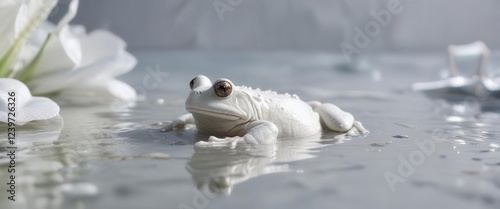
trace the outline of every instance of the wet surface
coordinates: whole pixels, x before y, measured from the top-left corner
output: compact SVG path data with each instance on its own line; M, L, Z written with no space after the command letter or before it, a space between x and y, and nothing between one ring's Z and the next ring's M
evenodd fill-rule
M119 103L89 107L85 106L62 107L61 118L31 124L18 128L19 138L16 202L7 201L7 192L0 193L2 208L101 208L248 208L299 208L500 208L500 120L499 101L493 98L487 101L465 96L455 96L451 98L431 97L408 90L411 83L436 79L440 69L447 64L441 56L388 56L366 57L367 66L363 70L341 69L343 57L326 54L288 53L254 53L145 52L136 54L140 62L136 70L122 78L144 97L134 105ZM307 138L282 141L274 145L258 146L242 146L235 149L225 148L194 148L195 140L207 138L197 134L194 130L163 132L151 124L172 120L186 112L183 103L189 91L188 82L197 74L203 74L214 80L221 77L230 78L235 84L297 94L304 100L316 100L333 103L350 112L372 132L368 136L339 141L334 139L335 133L327 133ZM3 153L0 158L0 180L6 182L8 161ZM144 81L155 70L170 73L165 77ZM3 182L0 190L5 191Z

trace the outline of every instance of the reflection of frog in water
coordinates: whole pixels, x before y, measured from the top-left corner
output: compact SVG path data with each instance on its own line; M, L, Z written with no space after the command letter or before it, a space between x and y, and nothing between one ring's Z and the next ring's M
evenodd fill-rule
M186 108L191 114L184 115L175 120L166 127L167 131L183 127L187 124L195 124L199 132L211 135L207 142L203 141L197 142L197 146L203 145L248 144L271 144L276 142L278 138L290 138L305 137L320 133L322 129L345 133L352 136L367 133L360 122L354 120L352 115L329 103L311 102L307 103L299 99L296 95L280 94L269 91L262 91L242 86L235 86L230 80L220 79L213 83L205 76L201 75L194 78L190 83L191 91L186 101Z
M212 193L223 195L229 195L234 185L245 181L251 178L266 174L282 172L292 172L287 163L294 161L302 160L314 157L311 153L310 149L326 146L326 144L321 144L319 133L317 136L298 139L291 139L268 145L247 145L239 146L233 149L229 148L195 147L195 152L185 167L191 175L199 190L203 190L205 185Z

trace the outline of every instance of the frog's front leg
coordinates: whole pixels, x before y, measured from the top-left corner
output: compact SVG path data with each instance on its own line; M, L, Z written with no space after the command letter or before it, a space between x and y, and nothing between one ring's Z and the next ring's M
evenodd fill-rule
M356 135L369 133L369 131L365 129L359 121L355 121L353 115L340 109L340 108L333 104L327 103L322 104L318 102L310 102L311 107L319 114L321 122L324 126L330 130L338 132L347 132L347 135L356 136Z
M208 142L202 141L197 142L195 146L208 146L229 145L233 146L237 144L267 144L276 143L279 130L275 124L264 120L255 121L244 127L247 131L243 136L239 136L220 138L213 136L209 136Z
M190 124L194 124L194 118L192 114L185 114L179 117L175 120L171 122L162 129L165 131L171 131L175 129L183 129L186 125Z

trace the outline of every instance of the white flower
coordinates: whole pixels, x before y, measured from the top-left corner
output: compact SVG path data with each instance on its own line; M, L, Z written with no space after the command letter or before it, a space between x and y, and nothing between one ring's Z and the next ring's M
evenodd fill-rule
M52 32L53 36L48 42L44 51L40 56L35 71L33 69L32 78L27 80L27 84L34 94L41 95L57 93L61 98L65 98L74 102L91 98L95 100L107 100L116 98L129 101L136 99L136 93L134 89L127 84L114 78L128 72L136 65L136 60L132 55L125 51L126 44L117 36L107 31L101 30L97 30L87 34L82 26L65 26L58 34ZM40 29L46 32L54 30L55 26L49 23L45 23ZM43 34L43 32L38 31L38 34Z
M32 96L28 88L21 82L17 80L8 78L0 78L0 122L13 122L18 125L23 125L28 122L36 120L43 120L52 118L58 116L60 108L55 102L50 99L43 97L32 97ZM13 101L15 105L8 105L8 103L12 103ZM10 111L15 114L9 116ZM9 117L14 120L16 121L9 120ZM15 107L13 109L9 110L11 107ZM14 94L10 93L14 91Z
M122 100L131 101L136 100L136 93L132 87L114 78L131 70L136 65L136 59L125 50L125 43L118 37L108 31L98 30L87 34L82 26L69 26L68 23L75 17L78 7L79 0L73 0L70 4L67 13L56 26L44 21L57 2L57 0L0 0L0 118L0 122L9 122L9 106L12 99L8 93L15 92L16 107L15 123L21 125L34 120L42 120L52 118L59 114L59 106L52 100L42 97L35 97L31 95L58 95L65 98L76 99L83 101L109 101L117 98Z
M9 0L1 0L0 5L0 77L5 77L10 74L16 58L28 35L38 26L40 22L44 21L57 2L57 0L42 0L44 1L36 0L29 1Z
M75 17L78 7L79 0L72 0L67 13L56 26L48 22L42 23L31 35L13 64L9 64L10 76L23 82L29 87L34 95L45 95L56 96L58 100L68 101L72 103L93 103L97 101L113 101L118 98L123 101L133 101L137 98L135 90L127 84L114 78L133 69L136 64L136 59L125 50L126 45L124 41L110 32L103 30L97 30L87 34L83 26L69 26L68 23ZM2 63L0 58L0 77L5 77L1 70ZM32 0L31 2L46 2Z
M50 34L48 39L42 47L42 50L38 58L36 65L36 69L32 70L31 78L27 80L27 84L32 90L34 94L52 94L57 93L63 97L74 101L75 99L80 102L87 101L91 98L102 100L118 98L118 99L130 101L136 99L136 95L135 90L128 85L116 79L116 77L133 69L136 64L136 59L125 50L126 44L118 37L107 31L101 30L97 30L87 34L82 26L68 26L68 22L73 18L76 13L78 4L78 0L73 0L66 16L61 20L57 26L46 23L34 34L32 45L39 45L42 38L46 34Z
M1 0L0 5L0 77L6 77L13 74L15 66L19 58L19 54L29 34L38 26L40 22L44 21L49 13L57 2L56 0L33 1L5 0ZM33 97L27 87L21 82L17 80L9 78L0 78L0 122L12 122L18 125L23 125L28 122L36 120L42 120L52 118L59 114L59 106L50 99L41 97Z

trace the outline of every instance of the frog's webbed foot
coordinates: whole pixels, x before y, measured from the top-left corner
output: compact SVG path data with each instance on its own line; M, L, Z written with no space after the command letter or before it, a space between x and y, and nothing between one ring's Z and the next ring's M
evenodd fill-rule
M248 130L246 134L242 136L227 137L223 138L219 138L214 136L210 136L207 142L203 141L200 141L195 144L197 146L228 146L226 145L235 146L238 144L267 144L276 142L279 130L275 124L268 121L260 120L262 121L257 121L253 122L248 126Z
M234 137L229 137L219 138L214 136L210 136L208 140L209 141L200 141L196 142L195 146L201 147L208 146L212 147L221 146L229 146L233 147L240 143L244 143L244 141L243 137L238 136Z
M340 108L332 104L328 103L321 104L318 102L310 102L311 107L319 114L321 122L324 126L326 128L333 131L346 133L346 135L351 136L357 136L363 134L370 133L363 126L359 121L355 121L353 115L340 109Z
M347 130L347 135L354 136L356 136L369 133L369 131L363 127L362 123L358 121L354 121L352 127L348 132Z
M171 122L161 129L164 131L171 131L177 129L184 129L186 125L190 124L194 124L194 119L192 115L193 114L184 114L175 120Z

